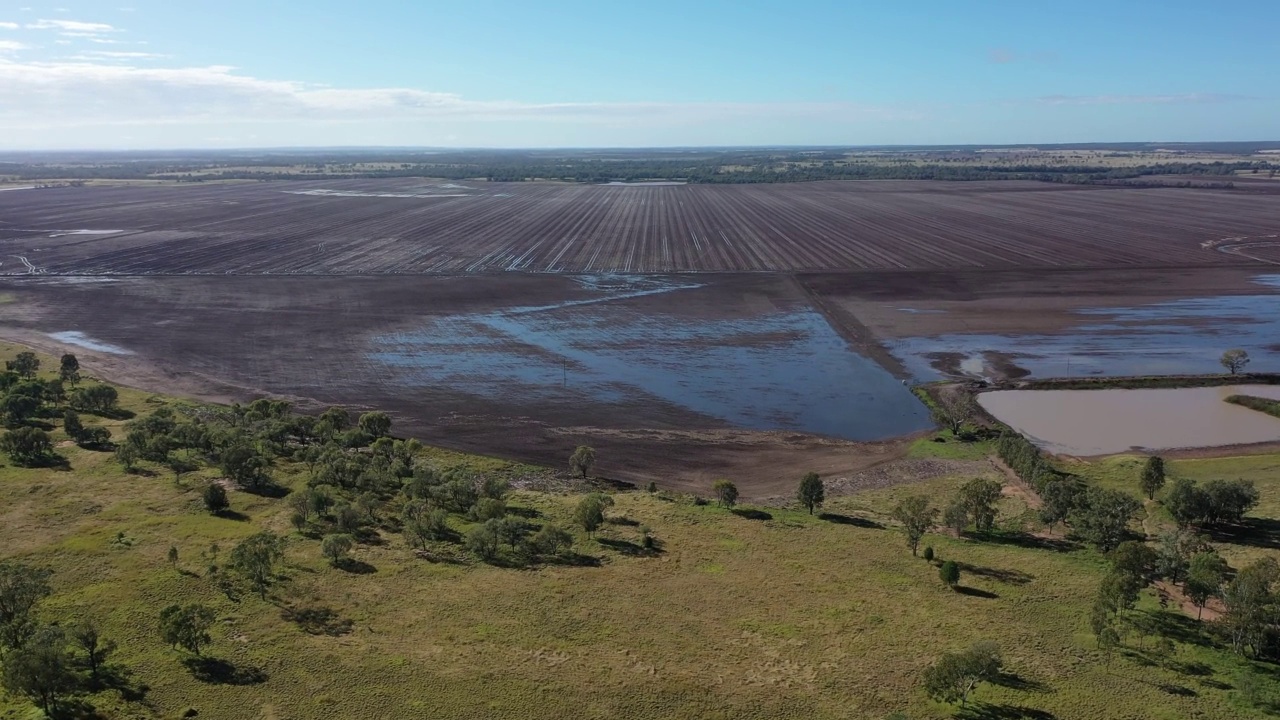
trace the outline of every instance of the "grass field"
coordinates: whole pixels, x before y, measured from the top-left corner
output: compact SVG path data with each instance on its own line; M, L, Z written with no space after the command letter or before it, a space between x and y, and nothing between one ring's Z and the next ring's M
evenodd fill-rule
M919 685L920 672L942 652L992 638L1005 650L1006 674L1000 684L982 687L960 718L1264 718L1240 696L1242 676L1274 684L1275 667L1242 661L1208 643L1202 627L1145 597L1141 604L1177 641L1174 654L1139 648L1137 637L1107 663L1095 647L1086 617L1105 563L1092 549L1067 548L1018 533L1028 508L1013 497L1002 501L999 540L984 542L929 534L924 542L963 566L960 592L946 589L932 564L913 557L887 514L901 496L924 492L942 502L966 477L947 477L833 499L821 517L786 507L722 508L664 494L619 493L606 525L591 538L579 531L575 547L580 563L517 569L481 564L455 545L422 559L395 533L359 546L347 570L334 568L320 554L318 542L291 529L287 501L232 491L229 517L212 517L199 507L200 488L217 473L206 469L175 482L169 473L125 475L110 454L62 446L71 470L0 468L0 542L4 557L53 568L55 593L41 606L43 619L62 622L94 616L121 648L114 659L129 669L142 700L105 691L87 698L103 717L171 718L191 707L208 718L553 718L811 718L952 717L958 709L928 701ZM207 549L220 545L219 564L238 540L266 527L288 537L285 570L265 601L246 593L233 602L214 583ZM202 665L162 642L157 631L157 612L170 603L199 601L215 608L220 617ZM1170 475L1255 478L1262 492L1261 517L1280 518L1275 455L1171 463ZM518 490L508 502L523 515L570 524L575 495ZM501 461L428 449L437 467L516 475L530 470ZM1137 460L1121 458L1072 469L1105 484L1136 489ZM922 441L911 450L914 457L982 458L989 448ZM124 389L121 404L141 416L175 400ZM277 465L277 479L296 489L306 484L304 465ZM2 697L0 718L35 717L25 700ZM640 550L641 525L661 541L657 553ZM1223 552L1233 563L1263 550L1228 548ZM180 549L176 570L165 559L170 545Z

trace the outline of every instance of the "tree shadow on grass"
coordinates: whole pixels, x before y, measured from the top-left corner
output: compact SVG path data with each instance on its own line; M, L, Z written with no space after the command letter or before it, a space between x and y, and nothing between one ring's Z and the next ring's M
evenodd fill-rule
M117 420L129 420L136 417L136 412L122 408L117 408L108 410L76 410L83 414L96 416L108 419Z
M220 518L240 522L247 522L251 519L248 515L228 508L229 509L218 510L214 515Z
M639 522L633 519L623 516L614 516L605 518L605 523L610 525L634 527L639 526Z
M958 565L963 572L1006 584L1017 585L1025 585L1033 580L1034 576L1018 570L1008 570L978 566L959 561Z
M352 532L353 538L359 543L364 545L379 546L383 546L387 544L385 539L374 527L364 526L357 529Z
M50 716L56 720L107 720L107 716L102 715L90 702L82 698L60 698ZM41 713L39 717L46 717Z
M543 516L539 510L532 508L513 506L507 506L506 511L509 515L513 515L527 519L537 519Z
M640 557L653 557L662 554L663 550L655 544L654 548L645 548L641 545L630 541L624 540L601 538L597 538L597 542L602 545L625 555Z
M1153 634L1166 637L1181 643L1197 645L1203 647L1212 647L1217 644L1206 626L1192 618L1175 612L1163 610L1149 613L1153 621Z
M875 521L859 517L833 513L821 513L817 517L822 520L838 524L850 525L863 528L872 529L884 529L883 525Z
M1168 694L1183 697L1197 697L1198 693L1193 689L1172 683L1159 683L1155 686Z
M443 552L439 548L433 547L422 549L418 549L414 550L415 556L419 558L435 564L446 564L463 566L472 564L468 559L456 553Z
M960 710L954 717L964 720L1056 720L1056 716L1046 711L1028 707L1003 704L974 703Z
M955 586L956 593L972 597L987 599L998 599L999 595L992 592L967 586Z
M133 672L126 666L119 663L109 663L99 666L96 678L91 676L84 679L84 688L92 692L100 692L106 690L116 690L124 701L141 703L146 701L146 697L150 690L149 686L143 683L134 684L133 679Z
M308 607L286 608L282 609L281 614L282 619L294 623L304 632L308 634L335 637L348 634L352 631L354 623L350 618L343 618L332 608L325 606L306 606Z
M293 491L285 486L274 483L268 483L266 484L240 488L245 492L262 497L274 499L280 499L285 497Z
M377 573L377 568L369 563L358 560L354 558L347 557L342 559L335 563L335 567L348 573L362 575Z
M552 565L582 567L600 567L602 564L602 559L598 557L575 552L565 552L552 556L544 556L540 559L543 564L548 565Z
M763 510L746 508L736 508L730 511L736 515L750 520L767 521L773 519L773 515Z
M1021 532L998 532L998 531L974 538L981 541L995 544L1008 545L1032 549L1048 550L1058 552L1068 552L1080 548L1080 543L1062 538L1043 537Z
M1280 549L1280 519L1249 517L1234 525L1221 525L1213 527L1207 529L1212 541L1217 542L1272 549Z
M992 679L992 683L1007 688L1024 692L1045 693L1052 692L1052 688L1043 682L1033 679L1024 677L1018 674L1002 671L996 677Z
M247 666L239 667L224 659L208 657L189 657L182 661L196 680L209 684L232 685L240 686L261 684L268 679L267 673L260 668L253 666Z

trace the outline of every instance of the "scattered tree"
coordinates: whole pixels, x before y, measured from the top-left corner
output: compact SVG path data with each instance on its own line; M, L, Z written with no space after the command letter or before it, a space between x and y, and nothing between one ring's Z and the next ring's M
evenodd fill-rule
M255 448L247 444L241 443L230 446L221 452L221 469L225 476L234 481L247 490L258 491L269 485L271 480L269 472L270 460Z
M65 411L63 419L63 428L66 435L73 440L78 440L86 428L75 411L69 409Z
M49 463L50 459L54 457L53 444L49 435L44 431L36 428L26 427L20 427L9 431L0 440L0 450L4 451L15 465L26 467L38 467Z
M74 354L67 353L61 356L59 375L61 381L73 387L80 382L81 378L80 373L80 365L77 358Z
M198 656L204 648L213 641L209 633L216 619L216 614L212 608L199 604L190 604L183 606L175 604L164 608L160 614L160 632L163 639L173 647L180 647Z
M1147 495L1148 499L1154 499L1155 495L1165 484L1165 470L1163 458L1157 456L1152 456L1147 459L1141 474L1140 483L1142 491Z
M46 626L35 630L18 649L6 654L3 671L3 685L8 692L27 697L39 707L47 717L57 717L59 700L76 692L79 684L67 646L66 638L61 629L55 626Z
M1140 507L1139 501L1124 492L1097 487L1090 487L1082 497L1082 501L1070 515L1070 523L1074 532L1086 541L1091 543L1102 553L1108 552L1122 542L1127 535L1129 522Z
M959 653L946 653L924 672L924 687L930 698L951 703L959 701L963 708L971 692L982 683L993 681L999 674L1003 663L998 645L990 641L982 641Z
M1209 599L1220 594L1228 569L1227 564L1216 552L1206 551L1198 554L1192 558L1186 579L1186 593L1198 609L1197 619L1201 619L1203 610Z
M949 503L942 515L943 525L951 530L958 536L963 535L969 525L969 516L963 503L957 499Z
M604 521L604 507L599 494L593 493L583 498L575 508L574 519L580 525L591 535Z
M1234 375L1241 371L1250 362L1250 358L1247 352L1242 349L1231 349L1223 353L1220 359L1220 363L1224 368L1228 370L1229 374Z
M21 646L34 630L33 609L39 601L51 593L49 579L51 574L50 570L33 567L9 560L0 560L0 646L11 649Z
M229 506L229 502L226 490L220 483L215 482L211 482L204 489L202 493L202 500L205 507L208 512L215 515L219 514L226 510Z
M230 566L241 573L262 599L266 599L266 593L274 574L276 563L283 559L283 540L270 531L262 531L242 540L230 553Z
M1251 481L1239 480L1232 481L1212 480L1199 487L1193 481L1183 478L1174 479L1165 497L1164 505L1180 526L1208 526L1239 523L1245 514L1256 506L1260 498L1259 493Z
M958 437L964 425L972 419L976 413L975 403L971 394L962 388L954 388L937 394L931 413L934 422L950 430L952 434Z
M355 543L353 537L347 534L330 534L323 537L321 549L324 555L329 558L332 565L337 566L344 560L353 548Z
M175 485L180 484L182 475L198 470L200 466L198 462L187 453L183 451L171 451L166 454L165 464L169 470L173 473Z
M496 529L501 540L509 544L512 550L515 550L517 545L524 536L526 529L526 525L524 521L517 517L504 517L499 519L499 524Z
M532 540L534 547L541 553L545 555L556 555L572 546L573 536L567 531L555 524L545 523L534 536Z
M24 351L19 353L14 360L6 362L6 369L17 374L21 377L28 379L34 378L39 370L40 362L35 353L28 351Z
M12 428L18 428L32 418L40 409L42 405L42 389L37 387L26 388L22 385L18 385L0 398L0 409L3 413L5 424ZM35 385L33 382L24 385Z
M84 654L84 664L89 668L91 680L98 681L100 671L106 660L118 648L114 641L102 638L100 629L94 620L85 620L73 626L70 635L72 641Z
M167 558L172 567L176 570L179 559L179 550L176 545L172 545L169 549L167 554Z
M1190 562L1197 554L1211 549L1205 538L1185 528L1179 528L1161 533L1156 549L1155 571L1157 575L1178 583L1183 582L1186 578Z
M960 489L957 498L958 502L964 509L967 516L972 522L978 532L983 533L988 533L992 530L997 514L996 504L1001 496L1001 484L997 481L980 478L976 478L966 482Z
M385 412L377 411L361 414L358 420L358 427L364 432L374 438L381 438L387 436L390 432L392 422L389 416Z
M497 556L501 536L500 527L503 521L496 519L491 519L473 528L468 533L466 539L467 548L483 560L491 560Z
M817 473L809 472L801 479L797 494L798 500L808 511L812 515L816 507L820 507L825 502L825 489L823 481Z
M892 513L893 518L903 524L906 533L907 543L913 555L916 556L919 543L926 532L932 527L937 514L937 510L929 507L928 498L922 495L915 495L903 499L894 509Z
M593 448L583 445L577 447L570 457L569 464L571 472L579 473L582 479L586 479L588 474L593 467L596 461L596 452Z
M960 569L957 563L951 560L945 560L939 568L939 577L948 587L954 590L960 580Z
M506 517L506 508L505 504L502 500L486 497L482 497L473 505L471 513L474 520L481 521L485 521L490 519Z
M121 464L123 470L127 473L131 473L135 471L140 454L138 449L135 444L129 443L122 443L116 449L114 455L115 459Z
M118 399L118 392L114 387L107 385L96 385L96 386L77 389L70 397L70 405L75 410L100 414L110 413L116 410Z
M1080 484L1070 480L1056 479L1046 482L1040 494L1043 504L1039 511L1039 518L1049 529L1052 534L1054 525L1067 520L1071 512L1075 510L1080 501L1082 490Z
M713 490L717 496L719 502L722 507L731 508L736 504L738 497L738 491L734 483L724 478L716 480L713 484Z
M1257 654L1273 622L1277 607L1275 587L1280 578L1280 566L1272 557L1265 557L1241 569L1223 589L1221 593L1225 610L1223 625L1234 649L1241 654Z

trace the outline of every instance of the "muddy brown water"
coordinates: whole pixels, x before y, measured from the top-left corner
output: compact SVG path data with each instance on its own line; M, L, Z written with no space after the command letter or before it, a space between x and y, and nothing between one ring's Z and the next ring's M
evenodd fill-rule
M1223 401L1228 395L1245 394L1280 400L1280 386L1240 385L1217 387L1169 389L1035 390L995 391L979 395L979 402L986 410L1052 453L1086 456L1119 453L1134 450L1160 450L1231 445L1280 441L1280 419Z

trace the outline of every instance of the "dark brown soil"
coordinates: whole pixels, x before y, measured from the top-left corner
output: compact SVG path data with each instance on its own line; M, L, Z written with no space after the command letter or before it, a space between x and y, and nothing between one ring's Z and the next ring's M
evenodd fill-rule
M848 270L852 269L1166 266L1247 264L1254 261L1203 246L1226 238L1279 232L1280 195L1197 189L1080 188L1036 183L821 182L778 185L706 185L619 187L549 183L461 183L444 185L414 180L349 180L174 186L95 187L13 191L0 195L0 273L111 274L400 274L498 272L608 272L635 273ZM115 234L76 233L117 229Z

